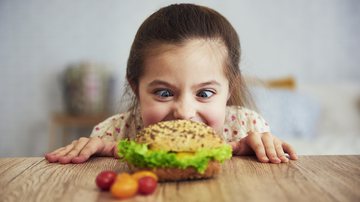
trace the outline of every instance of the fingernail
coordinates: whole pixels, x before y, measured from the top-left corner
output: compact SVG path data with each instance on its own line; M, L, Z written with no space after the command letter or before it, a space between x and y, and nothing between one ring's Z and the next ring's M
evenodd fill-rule
M282 157L281 160L283 162L288 162L289 161L288 158L284 157Z

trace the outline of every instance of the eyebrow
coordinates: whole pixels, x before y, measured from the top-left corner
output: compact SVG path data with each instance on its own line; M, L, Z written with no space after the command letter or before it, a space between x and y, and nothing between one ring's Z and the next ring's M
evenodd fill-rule
M219 87L222 85L218 82L214 80L212 80L210 81L205 82L195 85L197 88L203 87L204 86L215 85Z
M158 85L162 85L169 86L173 88L177 88L174 85L165 81L159 80L154 80L150 82L148 86L150 87ZM214 85L215 85L219 87L222 85L218 82L214 80L210 80L212 81L209 81L197 84L193 87L198 88L205 86Z
M172 87L176 87L175 86L165 81L159 80L154 80L150 82L148 86L150 87L158 85L163 85Z

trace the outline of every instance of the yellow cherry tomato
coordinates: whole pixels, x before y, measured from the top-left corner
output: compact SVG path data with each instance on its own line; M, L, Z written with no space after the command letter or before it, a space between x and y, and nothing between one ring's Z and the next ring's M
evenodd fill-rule
M158 181L158 178L156 174L155 173L150 171L145 170L143 171L138 171L132 174L132 177L138 181L140 179L144 177L151 177L156 181Z
M138 189L138 181L131 177L124 177L123 175L123 178L117 179L117 180L111 187L111 194L116 197L122 199L129 198L133 196L137 193Z

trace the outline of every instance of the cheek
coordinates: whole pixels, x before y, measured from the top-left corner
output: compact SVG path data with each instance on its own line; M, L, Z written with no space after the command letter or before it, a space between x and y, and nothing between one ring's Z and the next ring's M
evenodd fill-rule
M223 129L223 127L225 120L225 108L219 107L215 109L214 108L204 111L201 114L202 119L204 119L204 122L211 127L217 132L221 134Z
M222 134L225 121L226 113L226 104L228 96L228 92L224 94L216 100L204 108L202 110L201 117L205 120L206 124L213 128L214 130L220 134ZM223 91L227 92L226 89Z
M139 97L140 115L142 119L144 127L146 127L149 125L154 124L163 120L163 119L166 115L167 112L165 107L161 107L158 103L154 102L150 95L146 92L142 86L140 84Z
M216 132L221 133L222 133L224 123L225 119L225 116L218 116L216 117L215 117L208 122L209 126L213 128Z
M149 125L154 124L163 120L165 117L167 113L167 112L164 108L153 106L154 107L149 106L151 107L141 108L140 109L141 115L144 126L145 127L147 127Z

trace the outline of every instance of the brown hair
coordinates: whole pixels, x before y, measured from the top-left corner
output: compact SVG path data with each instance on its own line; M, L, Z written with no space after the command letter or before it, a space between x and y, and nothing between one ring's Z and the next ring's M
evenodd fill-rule
M138 90L139 80L144 70L144 62L148 52L155 46L161 44L181 44L187 40L196 38L207 39L220 39L226 47L227 51L224 72L229 81L230 97L226 105L251 106L252 104L249 94L239 68L240 56L240 44L238 36L235 30L225 17L214 10L206 7L192 4L175 4L162 8L154 13L145 20L140 27L137 32L130 51L127 66L126 76L128 83L124 92L132 94L132 100L129 110L136 110L138 103L136 96ZM131 86L134 94L131 92Z

